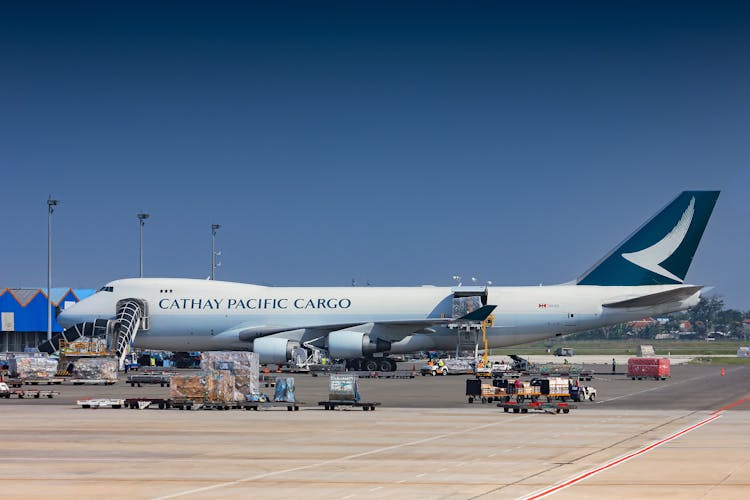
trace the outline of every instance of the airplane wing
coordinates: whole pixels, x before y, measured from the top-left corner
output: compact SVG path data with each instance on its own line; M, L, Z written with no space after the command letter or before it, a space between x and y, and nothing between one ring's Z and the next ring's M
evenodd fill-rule
M378 321L292 326L239 326L222 334L237 332L240 340L249 341L259 338L286 332L305 330L317 330L323 335L333 331L362 328L367 327L369 331L377 330L380 335L391 340L395 337L403 337L411 333L419 332L424 333L432 333L429 327L454 323L471 322L480 322L486 320L496 307L495 305L487 305L458 318L438 318L382 320Z
M659 292L625 300L603 304L603 307L610 308L626 308L649 307L674 302L678 302L687 299L703 288L703 286L686 286L666 291Z

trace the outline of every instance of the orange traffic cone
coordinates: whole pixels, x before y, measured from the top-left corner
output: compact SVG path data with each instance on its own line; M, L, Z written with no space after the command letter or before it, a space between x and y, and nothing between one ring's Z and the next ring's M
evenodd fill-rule
M721 376L724 377L725 375L725 369L723 366L721 369Z

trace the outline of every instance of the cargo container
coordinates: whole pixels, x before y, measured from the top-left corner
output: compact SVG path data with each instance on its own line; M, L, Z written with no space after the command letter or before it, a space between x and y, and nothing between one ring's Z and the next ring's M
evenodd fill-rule
M628 358L628 370L627 375L633 380L638 379L653 378L657 380L664 380L670 376L670 360L667 358Z

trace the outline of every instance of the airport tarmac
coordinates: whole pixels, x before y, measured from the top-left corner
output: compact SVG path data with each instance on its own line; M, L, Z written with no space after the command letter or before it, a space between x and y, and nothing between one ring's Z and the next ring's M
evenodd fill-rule
M52 386L63 393L53 400L1 400L0 407L3 423L3 459L0 463L0 489L6 497L41 498L244 498L248 497L351 498L542 498L599 498L617 495L632 498L674 497L685 498L746 498L750 478L750 366L727 366L723 377L718 366L673 366L671 379L664 381L631 381L622 373L607 373L599 366L600 372L590 384L598 389L599 400L581 404L569 414L509 414L491 405L468 404L464 395L465 376L360 380L363 398L384 403L375 411L324 411L315 404L327 396L327 377L295 376L298 398L310 404L297 413L275 408L267 411L83 410L73 406L76 398L167 394L168 388L149 386L132 388L121 382L113 386Z

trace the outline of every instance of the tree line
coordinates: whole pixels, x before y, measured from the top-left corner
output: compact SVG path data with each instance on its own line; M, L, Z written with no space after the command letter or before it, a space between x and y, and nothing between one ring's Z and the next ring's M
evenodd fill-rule
M625 323L582 332L568 337L574 339L613 339L644 338L653 339L662 334L670 334L678 338L693 339L704 339L708 337L746 339L749 334L743 325L743 321L750 318L750 311L743 312L735 309L727 309L721 296L701 297L697 305L686 311L660 316L659 319L667 319L637 328L631 323ZM688 331L681 330L681 326L686 320L691 324Z

